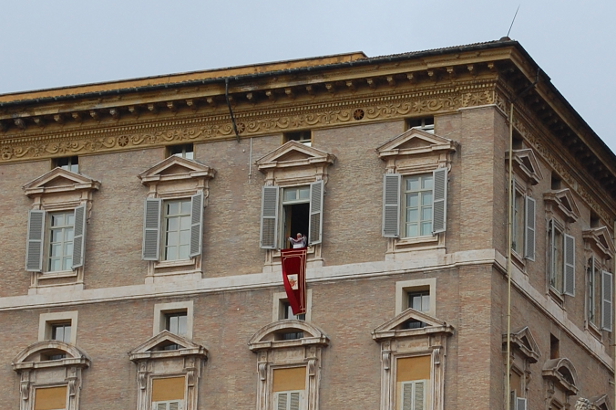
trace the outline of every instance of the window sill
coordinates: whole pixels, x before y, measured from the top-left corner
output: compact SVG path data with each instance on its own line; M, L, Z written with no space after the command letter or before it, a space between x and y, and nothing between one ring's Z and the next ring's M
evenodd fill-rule
M562 293L560 292L550 285L548 293L549 293L549 295L554 301L557 304L563 309L564 309L564 295L560 294Z
M159 261L155 262L155 269L166 269L180 267L190 266L194 266L195 264L195 260L196 259L192 258L191 259L169 260Z
M396 241L396 247L400 247L411 246L419 244L434 243L439 243L439 238L438 234L429 236L413 237L401 238Z
M588 323L587 321L587 330L601 343L603 339L603 335L601 330L593 323L589 321Z
M47 272L43 272L39 274L39 280L51 279L64 278L77 277L77 272L74 270L68 270L66 271L59 271Z
M525 262L527 260L523 257L513 249L511 249L512 263L516 265L522 272L526 274L525 266Z

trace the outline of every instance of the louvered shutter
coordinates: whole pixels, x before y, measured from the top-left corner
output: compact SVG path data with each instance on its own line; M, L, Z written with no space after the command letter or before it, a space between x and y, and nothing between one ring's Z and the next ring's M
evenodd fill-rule
M556 252L555 251L556 247L555 240L555 227L553 219L549 224L549 233L548 231L550 248L548 249L550 259L549 266L549 285L555 287L556 285L556 265L555 256Z
M401 174L385 174L383 182L383 216L382 235L385 237L399 237L400 223L400 198Z
M281 393L277 393L277 410L289 410L287 409L288 397L288 393L286 392L279 392Z
M275 249L277 244L278 211L279 207L279 188L276 186L264 186L262 192L261 232L260 247L266 249Z
M535 243L536 221L536 216L535 207L536 203L534 199L526 195L525 202L525 236L524 240L525 248L525 257L530 260L535 261Z
M602 329L612 332L613 314L613 274L606 271L602 271L602 283L601 290L602 288L601 321L601 325Z
M310 184L310 210L309 231L308 244L311 245L320 244L322 241L322 230L323 222L322 218L323 214L322 210L323 204L323 189L324 185L322 180Z
M150 260L155 261L159 260L160 246L160 239L161 209L162 203L161 199L153 198L149 198L145 200L144 223L143 255L143 260Z
M45 220L46 215L45 211L39 210L29 210L28 227L28 231L26 257L26 270L33 272L42 272L43 249Z
M300 410L300 392L291 392L290 395L290 403L289 410Z
M426 381L416 381L414 384L414 397L413 410L425 410L425 387Z
M527 408L527 399L525 398L521 398L517 397L515 402L515 406L514 410L526 410Z
M575 296L575 238L570 235L564 234L564 255L563 289L563 294L571 296Z
M433 188L433 233L438 233L446 231L446 212L447 190L447 168L439 168L433 172L433 179L434 183Z
M173 400L171 401L167 401L153 402L153 407L152 405L153 410L184 410L184 406L183 405L184 401L182 400Z
M84 266L85 250L86 221L86 205L81 205L74 209L74 237L73 260L72 269Z
M192 258L196 256L201 255L202 251L203 225L203 201L204 197L203 192L199 192L191 197L191 210L190 255L188 255Z

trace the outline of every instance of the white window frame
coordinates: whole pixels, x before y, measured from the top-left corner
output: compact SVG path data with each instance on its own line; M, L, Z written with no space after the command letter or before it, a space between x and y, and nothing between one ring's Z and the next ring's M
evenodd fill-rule
M164 303L159 303L155 304L154 309L153 332L153 336L154 336L166 329L166 315L170 313L182 312L186 312L187 320L187 330L186 335L180 335L191 341L193 336L194 316L194 304L192 300L185 301Z
M152 409L150 410L183 410L184 408L184 400L167 400L169 401L164 401L152 402ZM172 409L171 405L177 403L178 405L177 407L173 408ZM165 405L164 409L160 409L161 404Z
M427 410L429 409L428 405L431 397L428 397L430 382L430 380L422 379L424 380L417 380L401 382L397 383L398 385L397 403L396 408L399 410ZM416 395L415 386L421 382L423 389L423 404L420 409L416 406ZM412 392L411 402L409 407L404 407L405 401L405 388L407 385L411 386Z

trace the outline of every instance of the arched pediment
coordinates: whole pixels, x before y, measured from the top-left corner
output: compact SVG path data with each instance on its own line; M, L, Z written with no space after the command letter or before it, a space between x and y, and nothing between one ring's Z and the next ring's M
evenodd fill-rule
M374 341L387 338L424 335L438 333L453 334L453 327L444 322L425 313L412 308L408 308L393 318L375 329L372 333ZM422 323L420 327L409 328L404 325L411 322L417 322Z
M443 150L448 151L456 151L455 141L415 128L413 128L399 135L377 148L377 151L380 158L384 159L390 156L413 155L424 153L430 153Z
M329 339L322 330L310 323L302 320L285 319L268 324L256 332L248 342L250 350L255 350L276 347L286 347L311 345L315 344L325 346L329 344ZM300 332L304 333L301 338L290 340L281 340L279 336L286 333L298 333Z
M291 140L282 145L259 159L256 162L259 170L263 172L272 168L283 168L305 166L326 165L333 164L336 158L334 155L307 145Z
M584 240L589 241L600 251L606 256L611 258L614 254L615 250L611 236L609 230L605 226L584 230L582 231Z
M543 377L551 379L560 385L562 389L573 395L577 394L578 390L577 383L578 378L576 369L568 358L558 358L546 361L543 367L542 372Z
M531 363L536 363L541 355L538 344L537 343L529 328L525 327L518 331L511 333L511 343L514 347L518 348L527 359ZM503 344L507 343L506 342L506 333L503 337Z
M138 176L141 180L142 184L146 185L153 182L200 178L210 179L215 176L216 171L208 166L200 163L196 161L177 156L171 156L156 164Z
M557 209L561 211L563 215L567 218L572 222L574 222L579 218L580 214L579 209L577 205L569 188L544 193L544 200L547 202L551 202L555 204Z
M514 166L516 167L516 170L521 172L525 179L533 184L537 184L543 178L537 158L532 149L527 148L513 151Z
M59 167L50 171L29 182L23 186L26 195L30 196L34 196L53 193L89 190L96 190L100 189L100 182L83 175L75 173Z
M130 361L137 361L145 359L150 359L191 355L206 358L208 352L206 348L193 342L182 336L172 333L167 330L164 330L149 339L133 350L129 353ZM174 345L176 348L172 350L165 350L165 347Z
M91 361L85 353L75 346L61 341L51 340L40 341L29 346L17 355L13 361L12 365L14 370L20 370L28 368L37 368L66 366L89 367ZM46 359L50 355L63 355L64 357L60 359Z

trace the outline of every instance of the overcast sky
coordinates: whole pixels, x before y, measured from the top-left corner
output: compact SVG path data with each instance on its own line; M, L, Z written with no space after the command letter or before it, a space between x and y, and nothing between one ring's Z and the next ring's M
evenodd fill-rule
M612 120L616 90L616 0L610 0L377 0L125 0L88 1L84 0L0 0L0 94L22 91L225 67L358 51L364 51L369 57L495 40L506 35L516 10L521 6L509 37L519 42L550 77L553 83L602 139L616 152L616 129Z

